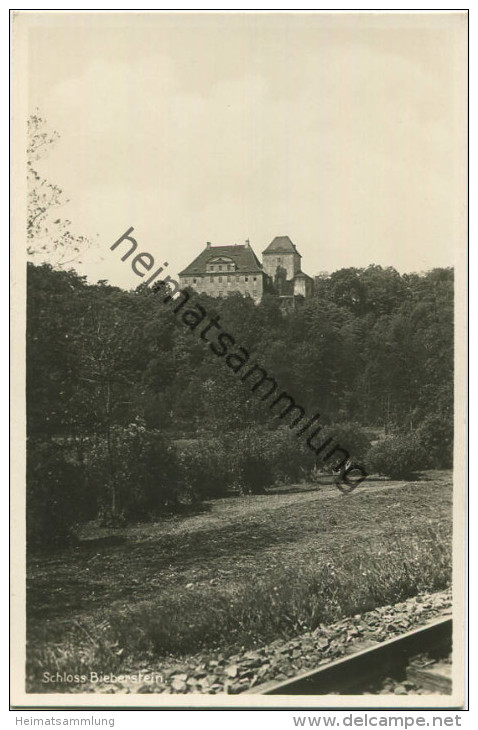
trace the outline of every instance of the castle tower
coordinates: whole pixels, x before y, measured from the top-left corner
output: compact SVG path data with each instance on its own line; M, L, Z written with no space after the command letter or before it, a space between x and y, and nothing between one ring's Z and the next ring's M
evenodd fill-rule
M274 282L278 274L282 274L281 270L285 270L285 278L290 281L294 278L301 268L300 263L301 256L288 236L277 236L262 253L263 265L264 272L271 276Z

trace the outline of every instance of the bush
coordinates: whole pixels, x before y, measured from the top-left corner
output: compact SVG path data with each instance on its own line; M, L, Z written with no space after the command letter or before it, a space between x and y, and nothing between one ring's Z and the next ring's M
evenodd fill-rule
M343 457L342 453L338 451L327 462L322 462L323 457L336 446L341 448L348 452L353 462L358 465L363 465L365 461L371 445L370 438L358 423L354 422L347 423L336 423L323 427L323 429L317 436L313 443L319 446L330 437L332 440L329 446L322 451L317 458L317 464L322 470L329 471L333 471L340 462Z
M256 426L251 426L241 431L238 431L224 439L224 445L227 456L228 464L232 478L232 486L238 488L241 492L257 494L264 493L268 487L274 483L273 462L273 457L268 447L268 441L264 427Z
M304 478L309 476L314 466L315 460L313 452L309 449L303 439L299 439L295 433L287 426L277 428L275 431L267 432L266 442L269 454L272 461L272 466L274 481L286 484L299 481Z
M204 439L176 447L176 451L178 467L178 479L193 501L205 498L224 496L233 480L231 471L228 467L228 459L224 445L219 439Z
M298 480L308 473L313 465L312 452L303 445L292 431L287 427L281 427L274 430L269 430L264 426L251 426L245 429L225 438L224 443L229 470L233 473L235 485L243 492L256 493L262 493L270 486L278 482L285 483L290 483Z
M75 523L95 516L96 506L95 495L88 492L84 469L75 459L71 446L67 442L41 441L28 441L27 448L26 510L27 526L27 543L29 548L43 548L67 543L72 536Z
M287 426L269 430L264 426L252 426L218 438L205 439L176 447L179 467L178 478L195 499L224 496L228 490L235 488L242 492L253 493L262 493L268 487L276 483L289 483L300 479L307 475L313 465L312 454Z
M141 420L138 420L126 427L115 426L111 431L110 451L105 439L96 440L91 446L88 455L88 467L89 475L93 482L101 486L101 506L106 520L118 521L150 518L174 508L182 498L181 489L178 479L177 461L174 449L158 430L147 430Z
M416 471L426 468L427 464L427 455L416 434L397 434L386 437L371 447L366 462L370 471L387 476L394 479L404 479L412 477Z
M453 444L454 440L453 425L453 415L448 415L433 414L427 416L420 425L417 431L417 435L419 440L426 452L428 457L427 464L430 468L452 468L453 464Z

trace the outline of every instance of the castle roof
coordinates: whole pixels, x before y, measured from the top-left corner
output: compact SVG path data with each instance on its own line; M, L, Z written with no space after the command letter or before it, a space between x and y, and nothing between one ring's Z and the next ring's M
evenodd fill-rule
M251 273L262 273L262 266L250 245L236 245L214 246L208 245L184 270L179 273L180 276L199 274L207 274L207 263L213 259L215 260L223 257L233 261L236 267L236 272Z
M262 252L263 254L282 253L295 253L300 256L295 246L292 242L289 236L276 236L266 249Z
M304 271L299 270L295 275L293 278L295 279L298 278L304 278L313 281L312 277L311 277L303 272Z

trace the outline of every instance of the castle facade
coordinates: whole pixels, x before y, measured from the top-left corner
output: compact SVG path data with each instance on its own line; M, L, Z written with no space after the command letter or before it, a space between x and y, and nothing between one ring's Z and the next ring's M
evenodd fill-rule
M208 242L205 249L179 274L180 285L216 297L222 297L234 292L250 296L258 303L266 292L294 302L296 296L309 297L313 294L313 279L301 271L301 256L288 236L280 236L275 238L262 253L262 264L247 241L242 245L213 246Z

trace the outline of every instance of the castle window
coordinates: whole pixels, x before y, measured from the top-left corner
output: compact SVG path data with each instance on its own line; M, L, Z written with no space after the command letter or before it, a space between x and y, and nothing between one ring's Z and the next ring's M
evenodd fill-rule
M245 281L248 282L249 278L248 276L245 276Z
M219 265L219 271L222 271L222 265Z
M236 283L240 282L240 276L236 276Z
M195 277L193 280L194 285L196 282L197 284L197 280Z
M218 279L219 283L222 283L222 276L219 276Z
M253 277L253 281L256 282L257 281L257 277Z
M227 282L230 283L231 281L231 277L229 276L227 276Z

